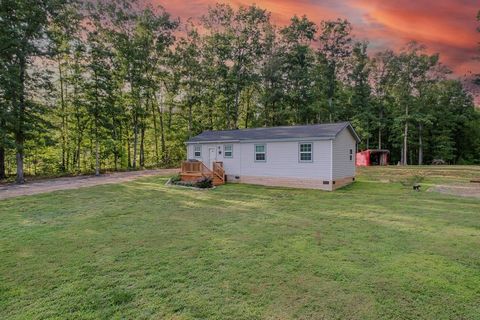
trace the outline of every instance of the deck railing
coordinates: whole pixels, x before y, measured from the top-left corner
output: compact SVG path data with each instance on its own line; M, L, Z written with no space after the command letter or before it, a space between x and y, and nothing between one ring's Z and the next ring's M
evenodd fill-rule
M200 161L184 161L183 163L182 161L181 172L184 173L200 173L203 175L207 175L211 174L211 170L207 167L206 167L204 163Z
M225 171L223 166L223 162L215 161L217 162L213 162L213 166L212 166L214 174L223 181L225 180Z
M213 179L221 180L221 184L225 182L225 171L223 166L223 162L217 161L212 162L212 170L209 169L203 162L199 161L183 161L181 167L181 174L186 175L200 175L204 177L210 177Z

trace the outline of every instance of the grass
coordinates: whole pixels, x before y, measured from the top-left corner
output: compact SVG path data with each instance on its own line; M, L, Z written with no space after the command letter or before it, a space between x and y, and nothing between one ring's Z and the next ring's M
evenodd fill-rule
M388 166L384 167L361 167L356 170L361 179L369 181L392 182L401 182L416 177L421 177L427 185L440 184L446 184L467 183L473 178L480 178L480 166L397 166Z
M478 173L475 167L467 168L463 177L450 172L438 173L436 168L414 168L400 176L397 167L363 169L356 184L331 193L319 191L229 184L206 192L163 186L167 178L155 177L117 185L107 185L0 201L0 319L417 319L480 319L480 200L454 197L428 192L413 192L398 181L427 170L426 182L463 180Z

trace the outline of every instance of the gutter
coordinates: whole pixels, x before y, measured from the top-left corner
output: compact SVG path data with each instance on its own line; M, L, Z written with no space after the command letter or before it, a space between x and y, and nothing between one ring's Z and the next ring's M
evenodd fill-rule
M220 143L244 143L267 142L286 142L309 141L325 141L332 140L336 138L336 136L330 136L326 137L308 137L294 138L264 139L259 139L237 140L220 140L190 141L186 141L185 144L197 144Z

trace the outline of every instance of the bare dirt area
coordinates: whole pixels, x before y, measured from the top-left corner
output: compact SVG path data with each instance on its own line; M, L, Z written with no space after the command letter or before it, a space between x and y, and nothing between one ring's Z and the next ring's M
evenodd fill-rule
M12 184L0 185L0 200L20 196L29 195L52 192L53 191L74 189L99 185L120 183L134 180L140 178L152 176L162 176L173 175L179 172L179 169L156 169L154 170L148 170L128 172L121 172L106 174L99 176L89 176L67 177L36 181L22 185Z
M452 195L466 197L471 197L480 198L480 183L467 183L463 184L441 185L432 186L428 191L437 192Z

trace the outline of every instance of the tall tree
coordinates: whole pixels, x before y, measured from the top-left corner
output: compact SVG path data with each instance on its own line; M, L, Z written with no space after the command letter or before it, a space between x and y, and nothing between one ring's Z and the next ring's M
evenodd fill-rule
M239 109L240 99L243 90L250 86L257 77L256 70L265 52L265 45L271 29L270 14L254 5L247 7L241 6L236 12L228 4L217 4L210 8L208 14L202 17L203 26L208 31L206 44L211 47L210 51L218 55L217 61L223 61L218 71L225 72L225 93L228 97L226 101L226 128L238 128L240 111Z
M324 63L326 66L325 72L326 84L326 95L328 99L329 117L331 122L336 120L334 99L337 91L337 83L342 75L346 60L351 55L352 49L352 38L351 34L352 30L352 25L346 20L338 19L333 21L331 20L321 22L320 34L318 40L320 46L318 52L320 63Z
M13 71L9 73L10 78L8 82L11 87L7 98L12 104L12 128L15 140L17 176L15 180L19 183L24 183L24 167L25 143L34 120L33 116L41 105L33 103L31 93L35 90L40 90L44 84L45 78L33 78L29 70L38 58L49 54L48 46L50 38L48 26L54 17L60 14L68 2L67 0L50 0L29 2L25 1L5 0L0 3L0 18L2 22L2 38L6 41L2 43L2 51L10 52L9 67Z
M391 49L375 54L370 63L370 77L369 82L372 87L372 92L373 104L376 114L375 118L376 120L375 127L377 131L377 137L378 149L383 149L383 140L384 132L387 127L388 117L388 106L391 105L391 97L389 94L392 83L394 69L392 65L395 60L395 55Z
M279 31L282 37L281 45L284 57L283 70L285 78L286 102L290 106L295 124L305 124L314 120L313 99L314 72L315 58L311 45L315 37L317 30L317 26L304 15L301 19L294 15L289 25Z
M406 48L400 53L396 60L396 73L394 89L394 94L400 110L403 114L398 114L397 120L397 124L401 124L403 128L402 140L401 164L407 165L409 156L408 149L408 144L409 130L415 115L415 106L418 106L418 97L425 82L429 76L429 73L438 61L438 55L428 55L424 53L425 48L417 43L413 42L408 44Z
M355 120L357 130L363 137L366 142L366 148L370 149L370 141L372 137L372 129L375 118L375 114L372 103L371 94L371 87L369 82L371 69L369 58L367 54L367 42L356 42L353 48L351 66L351 71L348 76L352 87L351 108L347 114L347 118Z

